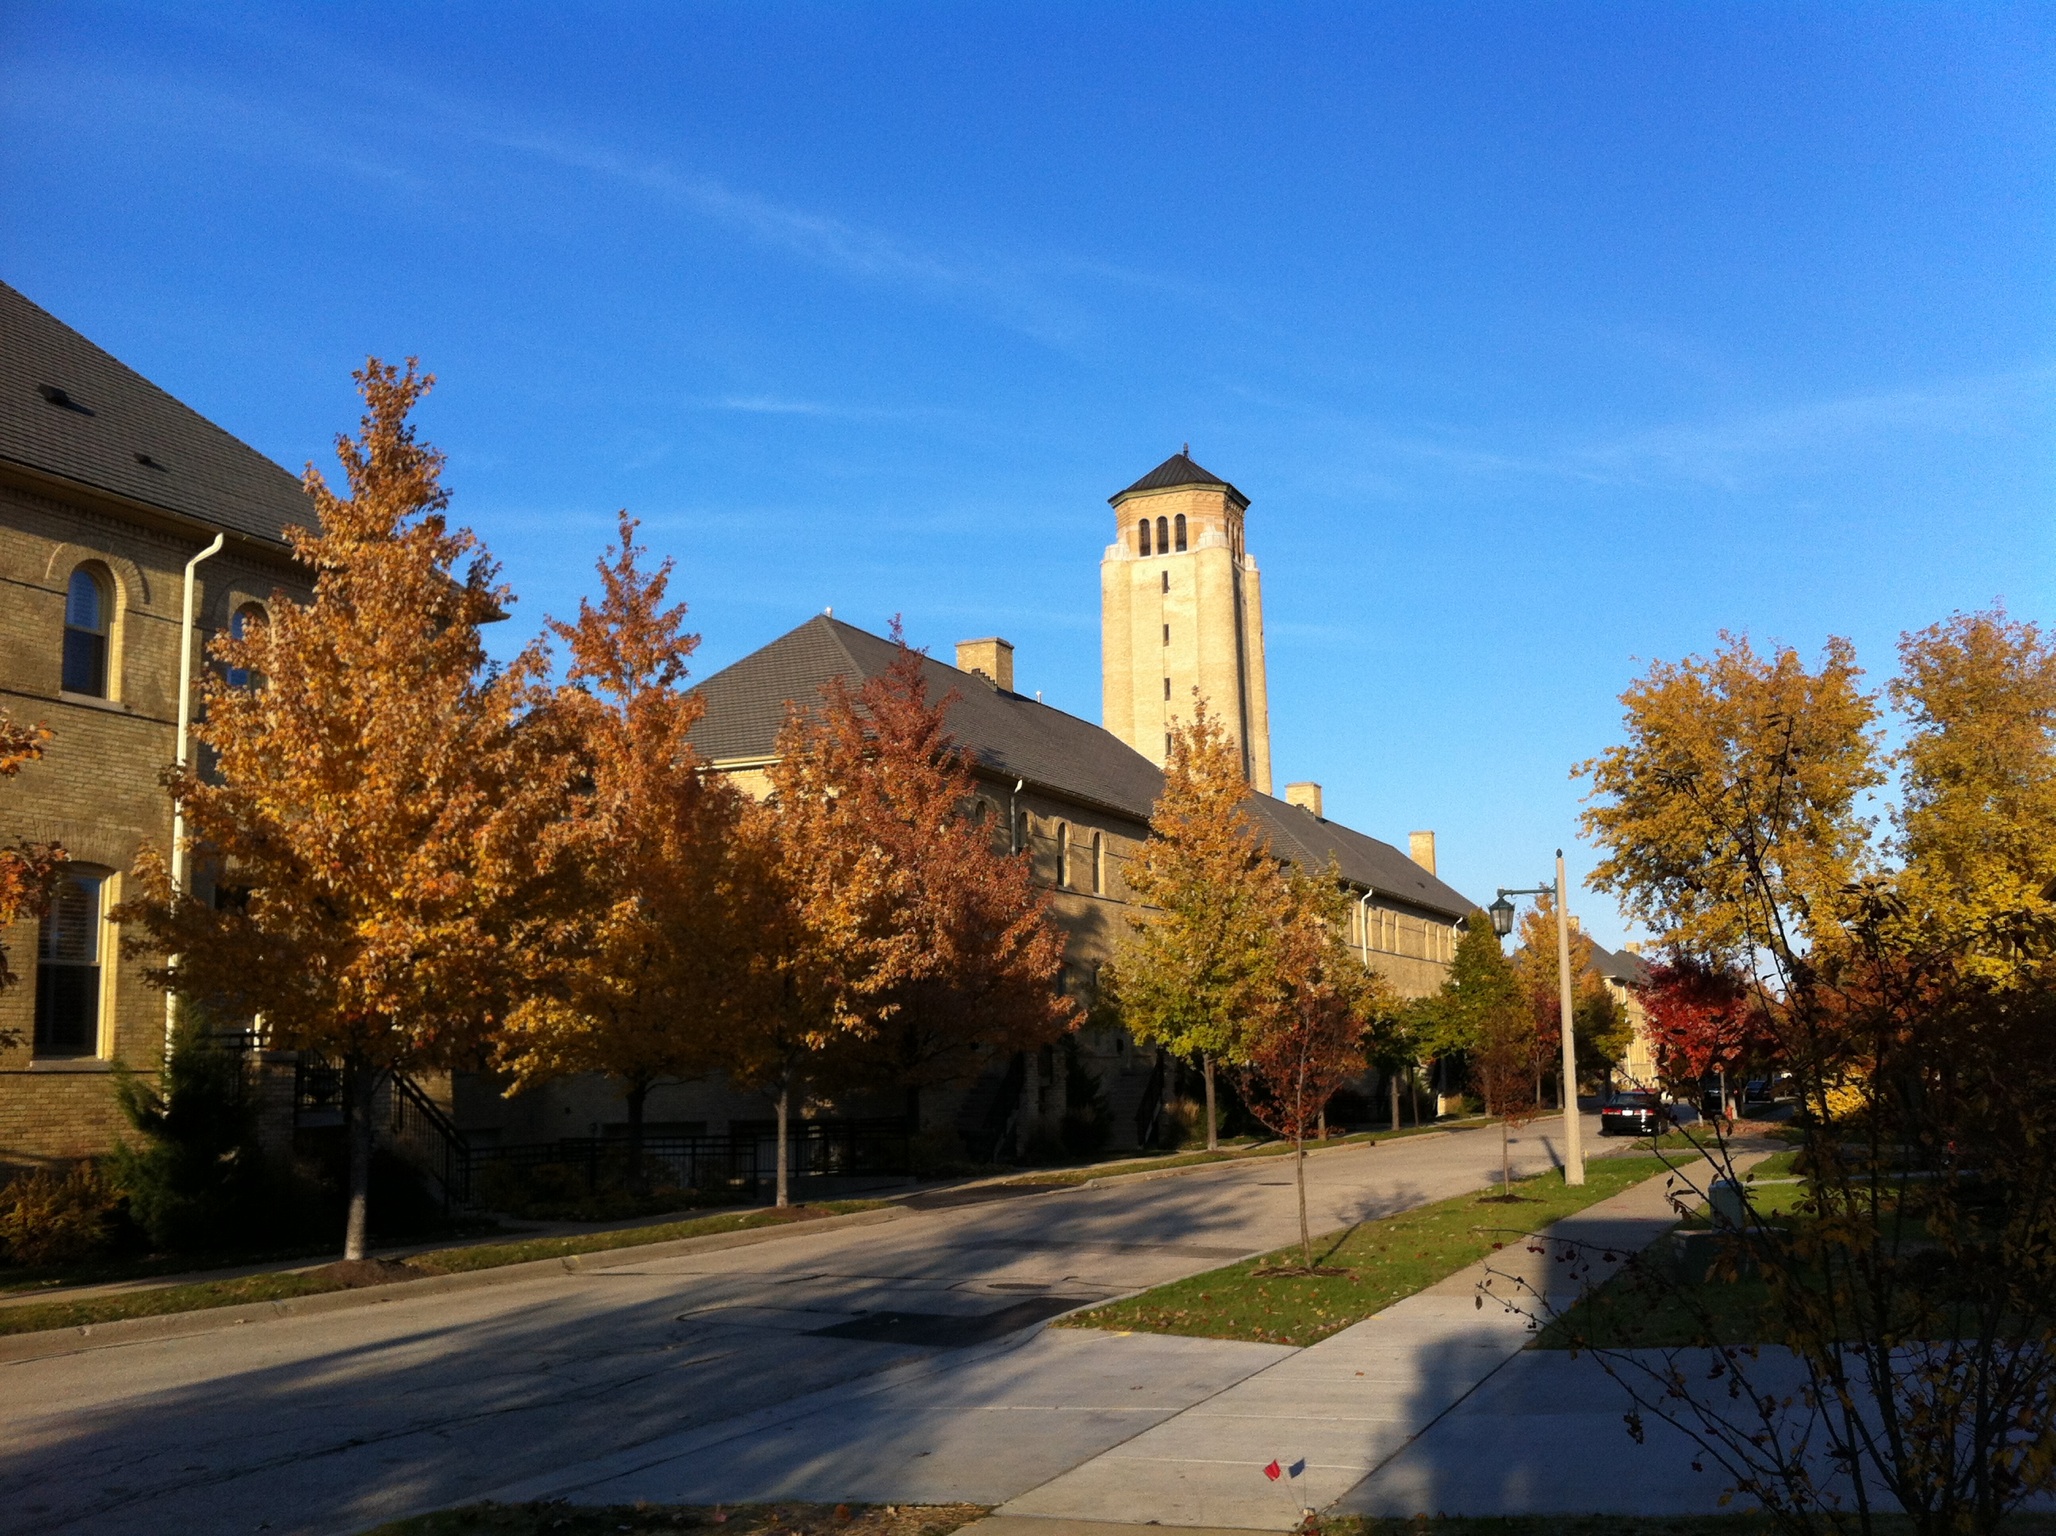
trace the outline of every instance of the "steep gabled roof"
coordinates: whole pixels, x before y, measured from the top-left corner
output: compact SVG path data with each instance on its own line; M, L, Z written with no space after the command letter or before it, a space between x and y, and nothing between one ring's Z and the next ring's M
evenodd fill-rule
M1025 780L1040 790L1125 815L1144 825L1163 786L1162 770L1101 727L929 657L923 666L933 699L957 693L948 718L952 734L973 756L979 771L999 781ZM841 677L852 690L890 668L895 652L890 640L820 615L710 677L695 690L708 706L692 737L696 749L715 764L768 760L790 704L813 706L830 677ZM1397 848L1266 795L1253 795L1249 804L1260 833L1275 851L1315 870L1334 863L1342 879L1450 920L1461 919L1476 905L1414 863Z
M1117 506L1128 497L1141 493L1187 486L1205 486L1223 488L1240 507L1247 508L1249 499L1230 483L1207 471L1182 452L1172 456L1146 475L1110 498L1110 504Z
M1640 955L1628 951L1612 952L1593 942L1594 966L1602 976L1632 986L1646 983L1649 975L1649 963Z
M0 460L169 512L182 519L281 545L286 525L314 526L314 511L297 480L288 472L164 391L5 284L0 282Z

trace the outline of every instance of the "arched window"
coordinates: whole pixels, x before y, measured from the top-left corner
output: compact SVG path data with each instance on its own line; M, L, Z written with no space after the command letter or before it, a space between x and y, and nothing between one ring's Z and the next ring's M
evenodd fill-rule
M1094 894L1104 894L1105 887L1104 876L1104 841L1101 832L1095 831L1092 835L1090 847L1091 865L1091 889Z
M1178 552L1185 552L1187 548L1187 521L1184 514L1177 514L1175 521L1175 547Z
M1068 889L1070 885L1068 862L1069 856L1069 833L1067 824L1059 823L1056 832L1056 859L1055 882L1058 887Z
M103 876L68 870L54 892L43 919L38 957L33 1053L39 1057L87 1057L99 1054Z
M1161 516L1156 519L1156 540L1159 554L1171 552L1168 522L1166 518Z
M1139 520L1139 552L1142 557L1149 557L1152 553L1151 526L1149 519L1145 517Z
M108 632L111 615L111 585L101 573L89 566L81 566L73 571L68 588L65 615L61 688L67 692L101 698L107 697Z
M267 615L259 604L247 603L235 609L230 622L230 636L239 641L250 637L267 622ZM226 681L231 688L241 689L262 685L263 675L254 669L230 666L226 671Z

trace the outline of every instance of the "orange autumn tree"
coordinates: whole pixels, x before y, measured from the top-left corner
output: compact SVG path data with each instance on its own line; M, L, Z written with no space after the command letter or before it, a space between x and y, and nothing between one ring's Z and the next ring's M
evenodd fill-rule
M905 645L895 624L896 656L885 673L867 683L854 700L865 726L870 752L854 806L862 836L883 849L893 876L894 924L911 933L917 962L878 993L880 1024L865 1038L844 1037L824 1064L831 1082L905 1093L915 1120L921 1089L973 1075L993 1053L1005 1054L1049 1045L1082 1020L1078 1007L1059 993L1065 943L1049 922L1027 858L994 845L993 827L973 814L978 802L969 756L949 733L947 716L953 695L930 701L923 656Z
M1305 1193L1305 1143L1336 1091L1365 1070L1365 1039L1388 997L1381 979L1363 965L1344 939L1348 906L1333 873L1312 877L1296 869L1282 874L1284 900L1263 942L1258 983L1243 1027L1238 1078L1248 1110L1271 1131L1293 1143L1303 1272L1315 1273Z
M705 702L682 688L699 636L684 632L685 606L664 606L673 564L667 559L650 572L639 567L634 520L622 513L619 544L597 565L603 594L598 607L582 599L576 623L550 622L549 628L569 649L567 680L550 709L591 785L564 840L560 914L535 995L513 1010L496 1058L520 1088L567 1073L602 1072L623 1081L628 1119L628 1181L631 1192L644 1193L643 1138L647 1095L658 1082L704 1076L717 1066L719 1022L736 997L738 956L729 858L742 798L725 778L710 773L688 739Z
M433 383L410 359L404 372L373 359L354 377L367 405L358 437L337 439L350 495L338 495L311 466L304 478L320 527L287 531L298 561L316 578L310 604L274 595L268 623L239 638L216 636L198 737L216 755L216 773L168 775L197 859L214 868L228 901L171 889L162 855L147 849L136 865L143 894L120 914L146 933L135 948L177 960L154 978L229 1015L260 1016L277 1044L342 1059L349 1163L345 1259L366 1255L374 1097L392 1073L478 1063L530 964L529 945L552 886L538 860L563 809L569 760L529 718L543 700L539 646L502 669L488 667L480 626L501 616L511 599L486 551L470 531L448 526L441 454L419 440L408 416Z
M59 844L21 841L0 850L0 930L21 919L40 915L66 854ZM0 779L14 778L25 764L40 759L51 734L43 725L23 725L0 709ZM13 984L17 978L9 967L6 949L0 945L0 991ZM14 1031L0 1031L0 1050L18 1043Z
M777 1108L777 1202L788 1201L790 1115L821 1082L915 1085L959 1068L974 1042L1011 1050L1053 1039L1076 1020L1076 1007L1054 994L1062 949L1019 862L990 848L985 830L967 815L972 789L967 760L946 731L946 701L929 702L919 656L901 642L893 665L852 692L840 678L826 684L818 709L793 709L779 737L768 798L745 809L740 844L747 866L735 885L756 960L751 1004L729 1035L731 1076L772 1096Z
M1532 1077L1537 1087L1542 1076L1561 1072L1561 996L1557 962L1556 914L1553 897L1544 893L1520 917L1512 966L1534 1030ZM1598 971L1595 942L1575 924L1570 935L1575 1060L1581 1077L1608 1071L1624 1056L1632 1040L1632 1023Z

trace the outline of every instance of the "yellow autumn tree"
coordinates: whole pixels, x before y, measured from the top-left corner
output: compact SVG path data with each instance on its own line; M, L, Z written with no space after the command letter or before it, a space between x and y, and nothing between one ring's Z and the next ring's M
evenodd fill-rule
M1898 887L1913 920L1964 953L1966 968L1997 980L2019 971L2023 956L1995 936L1995 925L2045 904L2044 890L2056 873L2056 644L2034 624L2013 621L1997 606L1991 611L1963 614L1901 638L1901 673L1889 685L1889 695L1911 727L1898 759L1903 776L1899 850L1906 863Z
M1725 633L1713 656L1656 663L1624 693L1626 740L1573 769L1592 786L1581 825L1603 854L1587 883L1618 898L1626 915L1657 930L1668 944L1717 960L1753 949L1791 953L1832 940L1841 932L1847 891L1869 859L1869 827L1862 814L1864 795L1883 781L1873 725L1877 712L1848 641L1832 638L1814 670L1788 645L1760 656L1745 637Z
M554 725L577 756L588 787L562 836L560 901L533 995L516 1007L498 1044L497 1060L519 1089L567 1073L598 1072L621 1080L627 1105L628 1188L644 1192L643 1131L648 1092L662 1081L703 1077L718 1066L721 1022L738 997L741 936L733 922L731 849L743 799L725 777L710 773L689 740L705 703L682 686L699 636L684 632L685 607L664 605L673 562L644 571L634 539L637 522L622 514L617 544L599 564L601 603L581 602L576 622L551 621L549 628L569 649L566 683L549 706Z
M1173 727L1162 792L1152 811L1149 839L1128 866L1127 883L1142 907L1102 978L1133 1038L1200 1064L1205 1088L1208 1148L1218 1146L1215 1068L1243 1061L1243 1026L1262 992L1269 943L1293 906L1287 876L1261 840L1243 804L1249 795L1238 746L1196 695L1193 719Z
M1535 1071L1542 1076L1560 1072L1561 995L1557 959L1556 913L1553 896L1544 894L1520 918L1512 965L1535 1032ZM1632 1040L1632 1028L1624 1009L1609 990L1597 967L1595 943L1575 925L1570 936L1573 1007L1573 1034L1579 1077L1609 1071L1625 1054Z
M341 1058L349 1154L345 1259L365 1257L374 1099L392 1073L480 1063L533 965L532 945L555 888L543 861L564 808L570 764L541 717L543 653L533 646L506 668L488 667L480 626L502 617L511 599L478 539L448 524L441 455L418 438L409 414L434 382L410 359L404 371L372 359L354 376L367 405L358 436L336 443L350 493L340 496L311 466L304 480L320 526L287 531L297 559L314 577L314 598L304 605L275 593L266 625L215 640L197 737L213 752L216 772L169 774L197 864L215 870L214 892L174 892L157 850L138 857L141 896L119 914L145 935L133 947L177 962L154 977L225 1016L260 1016L277 1045Z

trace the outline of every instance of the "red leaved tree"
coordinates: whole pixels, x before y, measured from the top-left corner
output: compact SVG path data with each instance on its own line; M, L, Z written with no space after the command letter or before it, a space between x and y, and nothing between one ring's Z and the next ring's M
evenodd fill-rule
M1365 1070L1364 1039L1381 1002L1381 984L1344 941L1344 900L1334 879L1288 871L1278 882L1281 897L1266 949L1257 1004L1247 1022L1239 1077L1247 1108L1266 1128L1293 1142L1303 1270L1314 1271L1305 1189L1305 1143L1334 1092Z
M1769 1044L1766 1026L1750 980L1736 969L1713 966L1683 955L1652 964L1641 990L1658 1069L1668 1079L1695 1083L1707 1073L1737 1066Z

